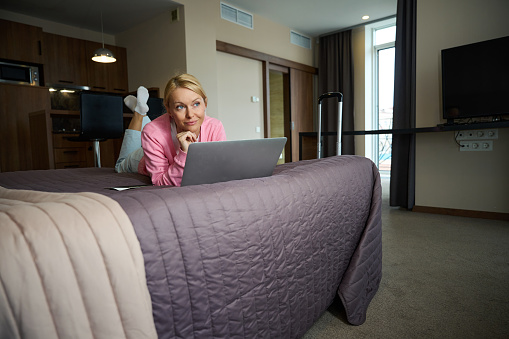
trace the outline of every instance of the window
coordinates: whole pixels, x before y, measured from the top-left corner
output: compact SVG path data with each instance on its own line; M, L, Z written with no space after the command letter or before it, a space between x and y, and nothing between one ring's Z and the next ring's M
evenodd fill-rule
M393 120L394 79L395 49L395 38L396 26L392 25L388 27L376 28L373 31L373 35L374 82L373 101L374 105L372 113L373 129L391 129ZM381 172L385 172L390 171L391 166L392 144L392 134L380 134L373 138L373 158L378 167Z

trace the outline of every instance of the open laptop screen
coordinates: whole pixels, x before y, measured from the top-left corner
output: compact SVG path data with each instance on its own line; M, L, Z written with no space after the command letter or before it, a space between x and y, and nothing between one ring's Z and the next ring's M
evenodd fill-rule
M275 167L282 152L287 139L283 138L272 138L230 141L205 142L193 143L189 147L181 186L204 184L268 176L272 175Z

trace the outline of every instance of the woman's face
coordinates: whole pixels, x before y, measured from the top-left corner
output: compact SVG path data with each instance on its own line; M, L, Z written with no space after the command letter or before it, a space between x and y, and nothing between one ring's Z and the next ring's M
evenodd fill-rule
M190 131L194 133L198 136L200 132L200 128L204 120L206 107L204 100L200 95L186 88L181 87L176 89L170 94L169 107L167 108L170 115L174 120L176 124L177 132L178 133L185 131Z

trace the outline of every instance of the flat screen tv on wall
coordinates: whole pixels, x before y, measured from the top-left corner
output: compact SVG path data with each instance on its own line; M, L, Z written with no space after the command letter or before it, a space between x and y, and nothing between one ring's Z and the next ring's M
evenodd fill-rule
M509 115L509 36L441 50L442 75L442 91L443 117L450 124L460 122L470 122L471 118L487 117L493 121L500 120L502 115ZM468 119L467 121L461 119Z

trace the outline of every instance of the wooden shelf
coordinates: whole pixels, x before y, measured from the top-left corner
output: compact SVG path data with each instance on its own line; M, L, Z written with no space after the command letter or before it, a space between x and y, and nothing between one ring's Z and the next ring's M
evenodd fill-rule
M50 115L51 117L60 116L75 116L79 117L80 116L80 112L79 111L63 110L50 110Z

